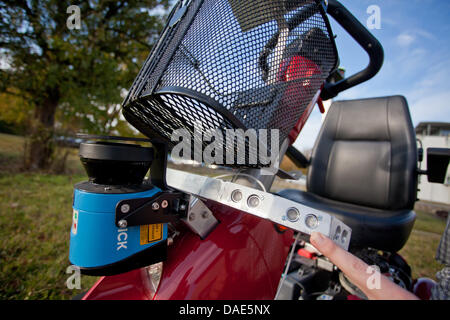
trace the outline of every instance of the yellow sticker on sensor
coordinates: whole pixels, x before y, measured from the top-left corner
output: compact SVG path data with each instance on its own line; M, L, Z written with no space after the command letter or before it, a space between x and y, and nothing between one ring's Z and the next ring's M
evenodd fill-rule
M146 225L140 226L140 245L144 245L157 241L162 240L163 236L163 224L152 224L150 225Z

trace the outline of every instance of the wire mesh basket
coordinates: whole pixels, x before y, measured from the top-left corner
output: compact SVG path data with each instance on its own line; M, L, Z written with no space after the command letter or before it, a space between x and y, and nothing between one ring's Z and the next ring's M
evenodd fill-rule
M229 129L254 129L258 139L260 129L278 130L278 146L284 141L324 82L336 67L338 58L335 44L322 2L311 0L255 0L251 1L237 0L193 0L178 2L169 17L168 22L158 42L134 82L124 103L124 117L146 136L159 138L173 147L177 142L171 140L174 130L184 129L191 134L193 146L196 127L204 131L219 130L225 138ZM254 157L258 151L258 146L250 145L250 139L246 136L245 161L237 161L236 156L237 141L224 143L223 160L217 163L237 167L259 167L267 165ZM264 145L270 152L272 141L268 139ZM203 150L212 142L200 141ZM232 162L224 158L232 153Z

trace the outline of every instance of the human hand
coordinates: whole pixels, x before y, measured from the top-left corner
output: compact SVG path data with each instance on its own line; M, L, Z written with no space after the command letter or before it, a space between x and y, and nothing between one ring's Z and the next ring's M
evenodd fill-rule
M381 274L377 274L380 278L379 285L376 289L368 285L370 278L374 276L373 269L363 261L352 254L344 250L335 244L332 240L318 232L313 232L310 239L311 244L339 268L353 284L357 286L370 300L418 300L418 297L397 285Z

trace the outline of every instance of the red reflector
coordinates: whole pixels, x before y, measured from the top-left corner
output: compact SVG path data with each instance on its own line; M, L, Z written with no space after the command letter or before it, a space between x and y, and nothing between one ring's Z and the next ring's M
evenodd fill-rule
M302 248L297 251L297 254L308 259L313 259L315 258L315 254L303 248Z
M320 96L317 102L320 112L323 114L325 113L325 107L324 107L322 99L321 100Z

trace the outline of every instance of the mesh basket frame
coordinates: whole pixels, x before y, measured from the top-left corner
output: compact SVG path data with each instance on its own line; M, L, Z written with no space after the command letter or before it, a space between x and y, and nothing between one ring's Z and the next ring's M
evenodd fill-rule
M296 109L294 119L292 114L284 114L285 110L276 103L269 107L256 100L255 105L260 104L259 109L260 117L256 116L254 111L248 118L245 108L239 108L239 98L234 97L235 106L231 106L203 91L181 85L168 85L164 78L167 72L174 64L176 57L185 56L187 60L194 60L196 56L190 57L191 53L188 49L184 50L182 45L187 34L199 31L192 27L206 5L211 5L211 0L191 0L182 17L177 16L177 12L183 5L181 0L172 11L158 42L150 54L134 82L124 103L123 113L126 119L141 132L147 136L163 141L173 148L174 144L170 139L170 132L178 128L185 128L193 135L192 118L204 123L206 118L206 127L219 129L223 131L227 129L280 129L279 146L286 139L289 133L325 80L338 66L338 55L332 31L322 1L318 0L294 1L285 1L300 3L311 6L315 12L311 16L321 21L317 22L321 26L329 41L326 49L331 56L326 74L308 80L316 84L307 97L295 100L296 105L289 109ZM261 167L266 165L259 162L255 164L247 161L256 150L246 148L245 164L228 164L225 160L219 163L234 167ZM266 86L258 88L259 96L268 95L272 91L286 91L289 81L280 82L277 87ZM268 46L277 41L275 33L267 42ZM270 121L275 115L282 120ZM265 122L260 124L261 117L265 117ZM203 142L203 149L209 144ZM236 155L236 143L233 151ZM228 146L224 152L229 152ZM270 141L266 147L270 148ZM224 3L225 0L216 2ZM193 65L196 63L188 62Z

